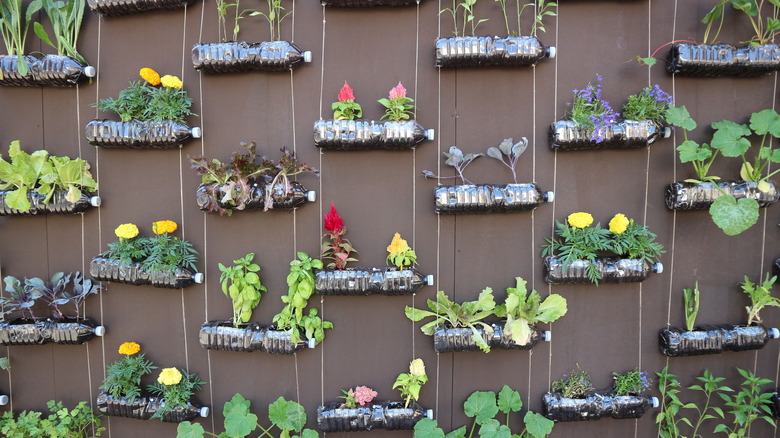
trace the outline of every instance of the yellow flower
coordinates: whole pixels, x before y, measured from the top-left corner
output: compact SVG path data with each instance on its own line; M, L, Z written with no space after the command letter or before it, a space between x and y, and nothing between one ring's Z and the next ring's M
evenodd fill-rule
M170 88L181 89L183 85L181 80L175 76L170 75L166 75L161 78L161 82L164 87Z
M411 375L419 377L426 375L424 362L418 358L413 360L410 364L409 370Z
M569 225L573 227L582 229L592 224L593 222L593 217L589 213L581 212L570 214L567 219Z
M157 234L170 233L177 231L177 223L169 220L164 220L162 221L152 222L153 233Z
M119 225L115 230L115 234L117 237L129 239L136 237L139 233L137 226L131 223L126 224Z
M157 380L157 382L167 386L175 385L181 382L182 377L182 373L176 368L164 368L161 372Z
M140 345L135 342L123 342L117 351L121 354L130 356L136 354L140 351Z
M141 77L151 85L156 86L161 83L161 79L159 74L154 70L150 68L142 68L139 73Z
M410 249L406 240L402 239L399 233L395 233L390 245L387 247L387 251L389 252L391 256L399 254L404 252Z
M627 227L630 222L628 218L622 213L618 213L610 220L609 225L609 229L612 233L616 234L620 234L626 231Z

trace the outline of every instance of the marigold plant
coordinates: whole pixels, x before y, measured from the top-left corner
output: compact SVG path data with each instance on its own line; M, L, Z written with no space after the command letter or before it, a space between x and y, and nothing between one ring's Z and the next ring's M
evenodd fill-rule
M158 378L157 382L167 386L174 385L180 383L182 379L182 373L176 368L165 368L162 369Z
M178 77L171 75L166 75L161 78L161 83L163 87L177 89L182 89L183 85L182 81Z
M106 98L93 105L100 110L116 112L123 123L134 119L146 122L159 122L169 120L184 123L187 116L194 115L191 111L192 101L187 92L182 89L183 85L180 79L174 76L166 75L161 78L157 72L150 68L144 68L140 70L140 75L145 81L130 81L129 87L119 92L118 98Z
M178 227L176 222L168 220L153 222L152 225L153 232L158 235L166 233L171 233L176 231Z
M189 402L195 391L199 390L206 382L201 380L196 374L192 373L182 372L175 368L164 368L161 372L156 382L147 388L152 394L161 398L163 403L160 404L160 407L151 418L163 419L165 414L172 411L176 406L184 406Z
M628 226L630 222L628 218L622 213L618 213L610 220L609 225L609 229L612 233L616 234L620 234L626 231Z
M572 213L567 217L567 221L570 226L581 229L590 226L593 222L593 218L591 214L583 212L579 212L577 213Z
M135 237L139 234L139 230L136 225L131 223L126 223L128 224L123 224L119 226L115 229L115 235L120 238L131 239Z
M120 345L118 352L124 355L131 356L137 354L140 350L140 345L135 342L125 342Z
M142 68L139 73L142 78L148 83L153 86L160 85L161 81L160 75L154 70L150 68Z
M197 252L188 241L169 234L177 230L178 226L175 222L168 220L152 222L152 227L155 237L138 237L139 231L135 224L123 224L116 228L115 233L120 240L108 244L109 250L100 255L110 260L118 260L124 267L136 262L141 263L141 268L149 272L156 271L173 271L181 266L195 271L196 256Z
M128 403L132 403L141 393L141 381L142 377L157 368L152 362L146 359L144 354L139 354L141 346L134 342L125 342L119 347L118 352L126 356L107 367L104 382L100 389L114 398L127 398Z

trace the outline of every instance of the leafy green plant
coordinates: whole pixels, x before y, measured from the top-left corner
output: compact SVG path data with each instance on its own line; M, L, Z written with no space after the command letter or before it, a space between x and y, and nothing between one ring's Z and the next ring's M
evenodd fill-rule
M224 406L223 411L225 432L218 435L210 432L206 432L201 424L187 421L180 423L177 428L177 438L204 438L206 434L220 438L245 438L254 431L259 429L260 433L256 438L263 436L283 438L315 438L319 436L318 432L310 429L305 429L307 418L304 407L293 401L287 401L282 396L268 406L268 418L271 424L268 428L264 427L258 423L258 416L250 412L251 402L237 392ZM276 434L272 433L275 428L280 431Z
M254 253L249 253L245 257L232 261L236 265L227 267L219 262L218 266L221 272L220 281L223 293L232 300L233 314L232 322L235 327L250 320L253 310L259 303L262 296L262 292L267 292L267 288L261 284L260 278L257 273L260 269L260 266L252 262L255 255Z
M432 335L436 329L448 324L452 327L466 327L471 329L474 342L486 353L490 351L490 347L478 330L482 329L487 336L493 335L493 328L482 320L494 314L496 305L491 287L486 287L479 295L478 299L473 301L466 301L460 304L454 302L442 291L437 292L436 300L426 300L430 311L422 310L409 306L405 307L405 316L415 322L430 317L435 319L421 326L421 331L427 335Z
M227 31L227 18L228 12L231 8L234 12L233 22L233 26L231 31L232 35L232 41L237 41L240 30L240 22L247 16L254 16L258 12L254 9L240 9L240 0L235 0L232 4L224 0L216 0L216 4L218 16L218 28L220 40L224 42L227 41L228 32Z
M313 259L303 252L297 252L297 259L290 262L290 272L287 278L288 294L281 297L282 302L286 304L280 312L272 318L277 329L290 332L292 343L298 343L302 338L302 334L305 339L315 339L318 344L324 340L325 334L325 329L333 328L333 324L328 321L323 321L318 315L318 310L312 307L307 315L303 313L314 290L315 280L314 269L322 269L323 265L322 261L318 259Z
M517 184L516 167L520 157L526 150L528 145L528 141L526 137L522 137L521 141L514 143L512 138L505 139L496 147L489 147L487 150L487 156L496 159L509 168L513 176L513 182Z
M771 296L771 290L777 278L776 275L770 278L769 273L767 273L762 285L754 284L746 275L743 283L740 284L743 293L747 294L751 300L751 305L745 307L748 314L748 325L762 322L759 313L763 308L769 306L780 307L780 299Z
M267 12L255 11L249 15L259 15L264 17L267 21L269 26L271 41L276 41L281 40L281 25L284 19L291 15L292 11L285 13L285 9L282 5L284 0L266 0L267 6Z
M422 387L428 380L422 359L417 358L410 362L409 373L400 373L393 385L393 389L398 388L405 400L405 407L408 407L411 400L418 400L420 391Z
M623 117L628 120L650 120L654 123L659 125L663 124L667 110L672 104L672 97L664 91L657 84L652 87L647 87L641 92L636 94L630 95L623 107Z
M700 438L704 436L698 432L705 421L724 417L723 411L720 407L712 405L713 396L733 391L730 387L720 384L726 379L722 377L714 377L709 370L705 370L702 376L696 377L700 384L691 385L688 389L701 392L705 402L685 403L679 397L681 385L675 374L669 373L668 366L663 368L660 372L656 372L658 379L658 387L661 394L661 411L656 416L655 421L659 426L659 437L664 438ZM682 409L695 411L695 417L688 418L681 413ZM692 431L691 435L683 434L681 427L687 426ZM695 425L691 420L695 418Z
M698 282L696 282L694 288L687 288L683 289L684 306L686 322L686 327L688 331L692 331L694 328L696 318L698 313L700 300L700 292L698 288Z
M477 19L474 12L477 0L462 0L459 4L457 0L452 0L452 7L443 9L438 13L441 14L448 12L452 15L453 21L453 32L456 37L461 36L466 36L467 23L470 26L470 35L474 36L478 25L484 22L488 21L488 19Z
M85 64L87 63L83 56L78 53L77 48L78 37L80 30L85 8L86 0L33 0L33 3L40 3L47 15L52 25L54 38L54 42L49 37L42 24L38 22L33 23L34 33L45 43L51 46L57 50L58 55L66 55L74 58Z
M140 346L134 342L124 342L117 351L125 357L113 363L107 367L104 382L100 389L114 398L126 398L128 403L132 403L141 393L141 381L142 377L157 368L152 362L146 359L144 354L138 354L140 351Z
M199 378L197 374L179 371L177 368L163 368L157 381L147 387L149 392L161 398L162 402L157 410L151 418L163 420L165 414L172 411L176 406L185 406L189 402L195 391L200 389L202 385L207 383Z
M591 383L590 375L585 371L580 368L577 363L575 370L574 368L569 374L563 374L561 378L552 382L551 387L552 392L561 393L564 398L584 398L588 393L593 391L594 389Z
M175 222L168 220L152 222L152 227L155 237L139 236L139 231L137 226L131 223L119 225L115 230L115 234L119 239L108 244L108 250L100 255L106 259L119 261L122 266L128 266L135 262L140 263L141 268L148 272L159 271L175 272L179 267L195 270L196 256L197 252L189 241L170 234L177 230L178 226Z
M527 411L523 417L523 428L519 434L514 434L510 428L511 414L519 412L523 409L522 399L519 393L505 384L497 395L494 391L477 391L471 394L464 404L464 412L467 417L474 419L468 435L466 435L466 425L454 430L445 435L444 431L439 427L437 421L424 418L415 425L414 432L414 438L436 438L454 437L471 438L479 425L478 436L489 437L543 438L552 433L554 422L535 412ZM499 419L499 412L505 415L503 425Z
M516 0L516 9L517 31L510 29L507 0L495 0L500 4L504 18L507 34L513 36L518 36L522 35L521 21L521 17L524 11L528 7L532 7L536 11L530 35L537 36L537 30L546 31L544 27L543 20L544 16L557 16L557 13L550 9L557 8L557 3L547 0L540 0L537 5L534 1L520 5L520 0Z
M331 108L334 112L334 120L353 120L362 117L362 106L356 102L353 89L348 84L346 79L338 94L336 102L332 103Z
M729 438L746 437L753 422L757 420L764 420L774 427L777 427L769 406L772 393L762 393L761 386L773 383L771 379L758 377L753 372L737 368L738 373L745 379L741 384L739 391L732 394L725 392L717 393L725 403L726 407L731 409L726 412L733 417L731 424L719 424L714 428L714 433L725 433ZM719 412L720 416L724 418L723 414Z
M389 97L380 99L377 101L386 108L385 114L381 118L381 120L387 119L394 121L409 120L413 116L414 108L413 99L407 97L407 91L400 82L397 85L389 91Z
M5 412L0 420L0 430L6 438L76 438L99 437L106 427L100 427L101 418L93 413L86 401L79 402L73 409L65 408L61 402L52 400L46 403L51 414L44 419L41 412L33 411L24 411L14 418L14 413L10 411Z
M710 41L716 41L723 23L725 7L730 4L734 10L744 12L751 24L754 34L747 43L756 46L769 43L780 31L780 20L778 20L778 8L780 4L777 0L718 0L714 7L705 17L702 21L708 24L707 30L705 34L705 44L708 39L711 24L719 19L719 24L717 33Z
M647 372L636 369L623 373L613 372L613 391L615 395L622 396L632 395L637 396L642 394L649 389L652 382L647 376Z
M169 120L184 123L187 116L194 115L191 111L192 101L178 77L167 75L162 77L155 71L149 68L144 68L139 71L143 81L129 81L129 87L120 91L117 99L111 97L102 99L93 106L103 111L115 112L124 123L135 119L144 122L160 122Z
M432 172L428 170L423 170L422 173L424 177L429 178L443 179L460 178L463 184L473 184L467 179L466 179L463 173L466 167L477 158L484 155L481 153L473 153L465 154L456 146L451 146L448 152L443 152L443 154L447 159L444 164L454 167L458 174L457 176L443 177L437 176Z
M718 154L719 150L706 143L700 144L688 138L688 133L697 128L697 123L691 117L685 106L677 107L672 106L666 110L666 122L683 130L684 140L676 149L679 153L680 163L691 163L696 174L697 179L693 180L685 180L692 182L701 182L705 181L712 182L719 180L719 177L709 175L709 170Z
M567 311L567 300L558 294L550 294L543 300L537 291L533 290L529 293L527 289L527 283L522 277L516 277L516 287L506 289L507 297L504 304L495 306L494 314L501 318L507 318L504 327L504 331L517 345L524 345L531 341L531 327L538 322L550 323L565 315Z
M33 309L37 300L43 296L43 281L38 278L26 279L23 282L12 276L4 277L5 291L9 293L9 297L0 297L0 304L2 304L2 308L0 308L0 316L4 320L5 316L13 312L17 312L23 317L34 318Z
M100 286L93 283L91 279L86 279L78 272L66 274L62 272L54 273L49 283L40 278L26 278L22 281L12 276L5 276L6 291L11 294L11 299L4 304L11 309L29 313L30 317L34 316L32 310L37 299L41 299L51 308L51 317L56 320L64 319L65 315L60 307L71 303L74 309L75 318L80 318L80 312L84 299L88 296L99 292Z
M49 203L55 192L59 190L66 190L66 199L74 203L79 200L82 195L82 190L89 192L97 190L98 185L89 171L90 165L82 159L72 159L65 157L50 156L46 150L39 150L29 154L21 150L19 140L13 140L9 147L10 162L6 161L0 155L0 190L10 190L5 197L5 202L8 207L22 211L27 211L32 207L28 198L28 192L34 191L43 196L43 203Z
M32 16L41 8L41 3L33 1L29 4L23 14L24 0L0 0L0 34L5 44L8 55L17 56L18 64L18 72L23 76L27 75L29 68L24 57L27 34ZM0 71L0 79L2 79L2 74Z

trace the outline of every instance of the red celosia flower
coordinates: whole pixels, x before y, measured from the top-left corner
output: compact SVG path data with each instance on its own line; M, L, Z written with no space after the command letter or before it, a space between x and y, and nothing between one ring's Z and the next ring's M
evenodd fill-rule
M398 85L390 90L389 95L390 100L396 99L400 97L406 97L407 90L403 87L400 81L399 81Z
M350 100L354 101L355 99L352 88L348 85L346 79L344 85L338 94L338 99L341 103L345 101Z
M338 234L344 228L344 223L342 219L338 214L336 209L334 203L332 203L330 211L327 215L324 215L324 229L329 232L334 234Z

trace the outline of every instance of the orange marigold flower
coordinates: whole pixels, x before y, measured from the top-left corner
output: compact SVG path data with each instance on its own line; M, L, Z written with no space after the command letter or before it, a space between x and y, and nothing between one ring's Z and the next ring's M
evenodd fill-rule
M154 70L150 68L142 68L139 73L142 78L150 84L154 86L160 85L161 81L160 75Z
M152 222L153 233L157 234L170 233L177 231L177 223L169 220L164 220L162 221Z
M118 352L121 354L130 356L136 354L140 351L140 345L135 342L125 342L119 346Z

